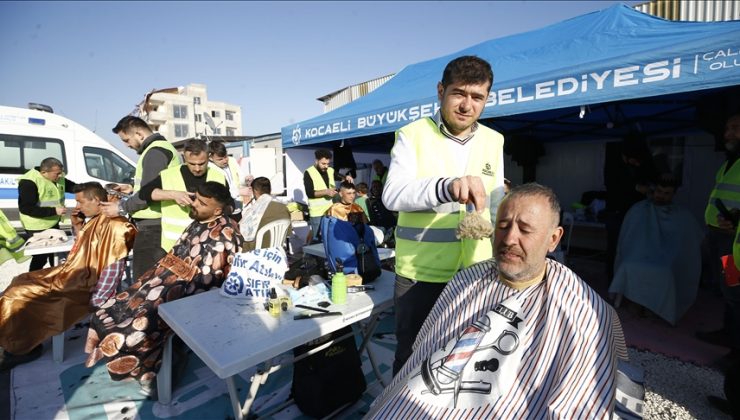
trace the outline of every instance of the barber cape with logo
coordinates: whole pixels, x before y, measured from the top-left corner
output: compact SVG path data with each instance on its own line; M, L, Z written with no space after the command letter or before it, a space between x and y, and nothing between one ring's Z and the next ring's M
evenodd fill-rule
M408 388L411 393L423 401L435 407L464 408L483 407L495 401L509 390L515 379L522 360L523 349L521 344L528 341L525 335L527 319L523 319L522 302L538 288L540 284L511 296L463 330L458 338L450 340L446 345L435 352L418 367L409 374Z
M249 252L236 254L232 263L230 271L220 290L221 295L229 297L245 298L257 302L266 302L269 298L270 289L280 285L288 268L286 254L282 248L265 248L253 250Z

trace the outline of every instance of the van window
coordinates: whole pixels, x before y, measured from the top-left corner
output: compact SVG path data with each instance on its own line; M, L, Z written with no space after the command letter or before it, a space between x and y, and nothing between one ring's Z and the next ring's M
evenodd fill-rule
M60 139L40 137L25 136L5 134L0 134L0 173L12 174L16 174L20 175L35 167L39 166L42 160L49 157L53 157L61 161L64 165L65 169L68 168L64 151L63 143Z
M87 174L95 178L110 182L133 184L133 180L135 171L134 167L112 151L94 147L83 147L83 152Z

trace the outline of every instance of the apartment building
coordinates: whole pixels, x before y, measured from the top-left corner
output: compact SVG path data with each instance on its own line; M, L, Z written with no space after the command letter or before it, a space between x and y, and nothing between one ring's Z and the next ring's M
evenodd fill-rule
M242 112L240 106L217 101L208 100L206 85L193 83L183 87L179 87L154 90L146 95L144 100L138 105L139 116L148 122L154 129L173 142L189 138L201 138L205 136L242 136Z

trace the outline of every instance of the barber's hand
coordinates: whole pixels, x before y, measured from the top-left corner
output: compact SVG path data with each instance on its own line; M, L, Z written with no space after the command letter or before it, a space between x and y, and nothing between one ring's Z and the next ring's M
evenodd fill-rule
M728 233L735 234L737 226L733 225L732 221L725 218L720 214L717 214L718 227ZM740 209L733 208L729 211L734 215L732 216L738 217L740 214Z
M354 183L353 177L349 175L346 175L344 178L345 181L352 183Z
M133 193L133 186L132 186L128 184L117 184L117 188L114 188L115 190L127 195Z
M183 192L179 191L175 191L173 194L173 199L178 205L183 206L191 206L193 203L193 198L195 197L195 193Z
M334 197L337 193L337 191L333 189L329 188L328 190L327 188L327 195L330 197Z
M63 216L67 211L65 207L56 207L55 209L56 215L61 216Z
M108 217L117 217L119 214L119 208L118 203L112 202L102 202L98 205L100 206L101 213Z
M474 176L465 176L463 177L457 178L450 183L448 189L454 200L462 204L472 203L475 207L476 211L480 213L486 208L486 204L487 194L480 177Z

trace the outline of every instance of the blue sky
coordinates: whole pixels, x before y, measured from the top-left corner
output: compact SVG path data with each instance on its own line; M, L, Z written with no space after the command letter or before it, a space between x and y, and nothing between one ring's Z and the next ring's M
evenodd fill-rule
M400 2L1 2L0 7L0 105L25 107L29 101L51 105L55 111L84 125L122 149L120 141L110 130L119 119L133 110L149 90L198 83L207 84L209 98L242 106L244 135L259 135L276 132L283 126L321 114L323 105L315 99L338 89L401 70L404 66L451 53L483 41L533 29L613 5L615 1Z

